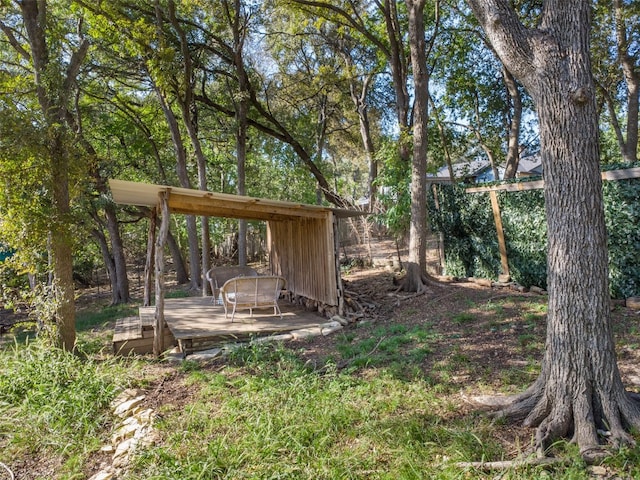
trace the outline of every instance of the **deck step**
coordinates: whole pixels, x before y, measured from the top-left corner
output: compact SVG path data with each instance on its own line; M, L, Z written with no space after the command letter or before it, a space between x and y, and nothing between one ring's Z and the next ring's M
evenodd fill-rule
M142 337L142 328L140 318L139 316L131 316L118 319L116 322L113 340L115 342L135 339Z
M139 307L139 316L141 328L141 331L149 330L153 330L154 325L155 321L155 306L149 307Z
M145 354L153 352L153 342L154 338L153 323L149 324L145 324L142 320L142 314L138 316L127 317L117 320L114 333L113 342L113 350L115 354L127 355L131 353ZM165 328L164 346L175 345L175 339L169 329Z

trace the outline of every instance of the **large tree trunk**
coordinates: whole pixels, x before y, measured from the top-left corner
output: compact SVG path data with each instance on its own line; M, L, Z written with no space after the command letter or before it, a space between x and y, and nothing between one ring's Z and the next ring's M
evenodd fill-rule
M640 408L624 390L617 366L611 327L606 234L599 167L598 123L589 54L590 2L547 2L538 29L526 29L517 19L507 0L469 0L476 15L504 63L529 91L536 104L540 123L541 154L545 177L545 204L548 226L548 278L549 300L546 348L540 375L535 383L502 412L505 416L524 420L524 425L537 427L536 443L541 452L558 438L571 435L589 461L603 439L598 436L597 429L610 431L609 441L615 445L632 441L625 427L640 428Z
M75 304L73 274L72 241L69 226L71 219L71 210L69 190L69 175L71 155L69 151L71 133L66 122L70 96L76 84L76 79L89 47L88 43L80 34L77 50L65 53L66 66L58 63L60 59L55 49L56 43L53 38L49 44L46 2L34 0L24 0L19 3L30 50L30 54L16 42L10 42L25 61L32 63L37 96L39 105L46 123L48 142L47 146L49 158L50 176L54 218L52 218L50 235L53 255L53 269L56 282L56 308L55 312L59 346L68 351L75 350Z
M50 151L52 155L51 161L53 198L57 218L53 220L52 235L53 265L56 282L56 316L58 345L65 350L74 352L76 339L75 324L75 303L73 271L72 243L68 223L71 213L69 192L68 161L68 154L63 145L64 139L61 132L57 132ZM53 126L54 131L59 129Z
M413 137L413 154L411 174L411 211L409 245L407 271L403 285L403 290L420 293L425 290L427 217L426 206L426 170L428 107L428 75L426 61L424 20L423 15L425 0L406 0L409 18L409 40L415 90Z

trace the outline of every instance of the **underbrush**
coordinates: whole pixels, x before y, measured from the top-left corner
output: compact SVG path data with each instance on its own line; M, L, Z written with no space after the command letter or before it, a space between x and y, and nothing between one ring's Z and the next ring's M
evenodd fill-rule
M82 467L89 455L99 449L105 440L111 420L108 408L109 403L120 388L126 385L127 374L123 365L116 360L96 361L80 352L76 355L51 347L45 340L38 339L4 348L0 353L0 361L3 367L0 373L0 460L7 464L18 458L55 458L62 478L82 472Z

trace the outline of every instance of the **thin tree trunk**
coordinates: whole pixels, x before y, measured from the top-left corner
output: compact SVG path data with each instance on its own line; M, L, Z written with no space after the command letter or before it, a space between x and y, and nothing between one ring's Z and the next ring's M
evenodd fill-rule
M178 34L183 58L183 92L177 91L176 96L180 105L181 115L195 154L198 173L198 188L203 191L207 191L206 160L198 134L197 119L197 106L195 102L193 93L194 79L191 55L186 35L175 14L175 1L169 0L168 7L170 20L172 25ZM210 237L209 232L209 222L208 217L201 217L201 267L200 271L203 296L207 296L210 289L209 284L204 277L209 268Z
M116 280L115 285L115 289L116 293L113 299L113 304L121 304L130 302L130 293L124 249L115 210L113 204L105 204L105 210L106 222L107 228L111 242L111 248L115 269Z
M191 188L191 183L188 175L186 157L186 153L177 121L173 112L161 91L156 86L156 92L169 127L170 132L176 155L176 169L181 186L185 188ZM201 274L200 269L200 257L198 235L195 215L185 215L185 219L187 227L187 235L189 251L190 288L198 291Z
M499 180L500 178L499 172L496 165L494 153L484 140L480 131L481 121L479 107L479 101L477 92L475 92L474 105L474 109L476 120L477 125L475 128L471 127L482 149L485 153L490 163L491 168L494 176L494 179Z
M368 180L367 185L370 211L375 211L377 199L375 182L378 174L378 168L377 161L375 157L375 150L368 113L366 98L370 84L373 79L373 75L367 75L363 82L359 92L356 90L357 86L354 79L350 79L350 94L358 115L361 138L368 167Z
M94 228L91 233L96 240L100 249L104 264L107 271L110 283L112 296L111 305L116 304L117 300L117 284L115 263L108 246L106 238L103 232L99 228Z
M455 183L456 181L455 174L453 168L451 157L449 149L449 142L446 137L444 127L434 101L431 95L429 95L429 102L432 108L431 109L434 115L440 138L445 157L446 164L451 182Z
M235 68L238 91L233 93L232 97L237 99L235 103L237 173L237 195L246 195L246 166L247 152L248 114L250 94L250 82L245 68L243 54L248 16L242 11L243 7L241 0L225 0L224 6L233 38L233 63ZM247 265L247 221L239 218L238 225L238 264L242 266Z
M622 0L613 0L614 13L616 26L616 32L618 55L626 83L627 89L627 116L626 141L621 144L621 148L624 159L629 162L634 162L637 160L639 117L640 93L640 72L637 65L637 58L632 57L630 53L629 41L626 34Z
M189 277L181 250L174 236L170 230L167 235L167 244L172 257L173 265L174 269L176 273L176 280L178 284L183 285L189 282Z
M511 179L516 177L520 156L519 157L520 150L519 139L522 114L522 101L520 92L515 79L511 73L503 66L502 71L503 79L506 86L513 109L510 121L507 143L508 141L506 157L504 179Z

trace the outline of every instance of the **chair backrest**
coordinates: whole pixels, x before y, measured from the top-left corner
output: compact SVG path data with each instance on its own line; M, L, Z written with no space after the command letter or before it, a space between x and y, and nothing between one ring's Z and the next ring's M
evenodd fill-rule
M257 271L251 267L247 266L226 266L224 267L214 267L209 270L206 275L207 279L211 282L215 289L219 289L230 279L237 277L243 277L245 276L250 277L258 275Z
M242 277L238 277L230 279L222 286L222 290L227 293L233 293L236 303L243 303L247 301L258 304L272 302L278 298L282 289L284 289L286 282L284 278L280 276L268 275L270 276Z

